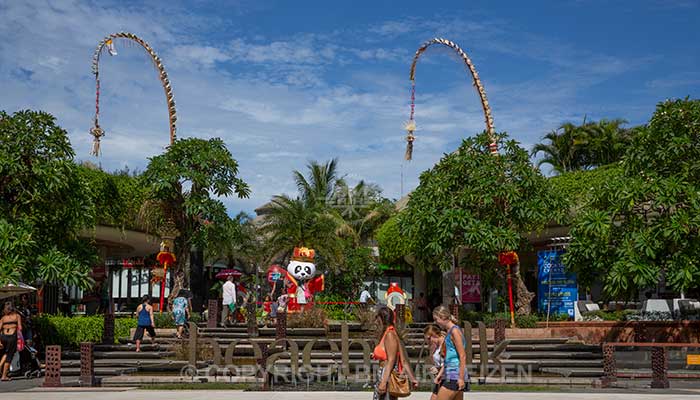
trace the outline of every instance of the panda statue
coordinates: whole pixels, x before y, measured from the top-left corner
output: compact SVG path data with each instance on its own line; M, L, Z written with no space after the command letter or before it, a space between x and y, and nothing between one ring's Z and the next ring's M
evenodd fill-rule
M314 263L315 251L305 247L295 248L292 257L287 267L287 290L289 297L289 301L287 306L288 312L296 312L303 311L313 303L313 297L315 293L320 292L324 290L324 275L316 276L316 267Z

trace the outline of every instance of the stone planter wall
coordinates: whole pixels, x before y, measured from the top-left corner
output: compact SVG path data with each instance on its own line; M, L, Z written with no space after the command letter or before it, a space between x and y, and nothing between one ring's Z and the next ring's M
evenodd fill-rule
M157 328L155 329L156 337L169 337L173 336L177 333L177 329L173 328ZM130 331L130 338L133 338L136 328L131 328ZM149 337L147 333L144 334L144 339L150 339L150 335Z
M538 323L538 327L529 329L513 328L506 329L506 339L572 338L583 341L588 344L600 344L604 342L633 342L637 341L652 342L667 342L700 343L700 321L632 321L628 322L608 321L593 321L589 322L550 322L548 327L543 323ZM487 336L489 340L494 340L494 329L487 329ZM478 329L472 329L472 339L478 339Z

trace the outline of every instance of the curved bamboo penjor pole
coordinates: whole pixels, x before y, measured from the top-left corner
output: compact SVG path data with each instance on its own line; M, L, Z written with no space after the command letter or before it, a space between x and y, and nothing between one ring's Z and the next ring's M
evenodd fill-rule
M498 155L497 141L495 133L491 109L488 102L485 91L478 74L472 62L465 52L456 44L449 40L442 38L434 38L421 45L414 56L410 71L411 89L411 107L409 120L405 126L407 133L407 147L405 157L406 160L412 160L413 144L415 137L416 126L414 118L415 104L415 75L416 65L420 56L430 46L434 44L441 44L451 48L457 52L466 65L473 79L473 84L476 88L479 95L485 118L486 130L490 138L491 142L489 146L490 152L494 155Z
M131 40L142 46L150 56L155 66L159 73L159 77L165 92L169 116L170 140L170 145L173 144L176 138L176 121L177 119L174 99L171 84L160 58L151 47L148 43L134 34L126 32L121 32L108 35L98 44L93 57L92 71L95 76L96 84L96 95L94 125L89 131L94 137L92 154L98 157L100 150L100 138L106 134L99 124L99 105L100 89L99 66L100 57L104 48L106 46L110 55L116 55L117 53L114 48L113 39L120 38Z

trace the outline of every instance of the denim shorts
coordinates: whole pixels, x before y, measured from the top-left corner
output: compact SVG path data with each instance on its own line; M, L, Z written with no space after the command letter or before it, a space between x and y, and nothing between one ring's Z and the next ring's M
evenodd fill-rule
M459 391L458 382L459 381L443 380L440 387L444 387L449 390L454 391ZM468 380L465 380L465 386L463 390L461 391L466 392L470 391L470 384Z

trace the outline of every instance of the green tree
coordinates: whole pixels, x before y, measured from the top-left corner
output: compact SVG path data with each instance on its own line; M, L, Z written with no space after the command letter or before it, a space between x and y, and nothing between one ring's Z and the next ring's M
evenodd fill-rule
M66 131L56 125L54 117L47 113L30 111L20 111L10 115L0 111L0 284L36 281L53 282L77 285L86 288L92 283L89 276L91 264L96 261L96 252L88 241L79 237L81 230L95 226L95 209L89 194L90 189L73 162L74 155Z
M400 213L390 218L377 229L376 238L380 253L380 259L383 263L390 264L397 262L404 262L404 257L409 255L416 249L418 245L414 243L410 243L408 238L402 235L401 228L399 220L402 214Z
M536 156L542 152L543 156L537 163L538 168L544 164L548 164L552 166L554 172L559 173L583 169L586 167L585 163L586 161L582 150L583 144L587 139L585 132L581 127L571 123L564 123L556 130L548 133L542 138L549 143L539 143L534 146L531 155Z
M622 128L627 121L620 119L609 120L603 119L595 123L584 124L582 128L585 134L581 144L588 166L595 166L595 167L607 165L620 161L624 155L636 130Z
M295 170L293 173L295 182L298 188L301 199L305 201L310 206L318 206L323 207L330 199L333 194L338 179L337 172L337 159L333 159L323 164L314 161L310 162L307 166L309 176L305 177L300 171Z
M534 146L532 152L533 157L542 154L542 158L538 160L537 167L547 163L552 166L554 172L558 174L581 170L585 170L617 162L622 158L635 130L630 130L622 128L626 121L620 119L610 120L603 119L597 122L590 121L586 123L585 118L581 126L570 123L563 123L558 130L546 134L543 138L547 143L539 143Z
M655 113L647 125L638 129L622 162L623 173L613 179L608 180L592 192L587 205L579 214L571 230L572 242L565 257L566 264L579 273L580 280L589 284L598 277L603 276L607 295L632 297L638 290L657 286L663 276L667 285L677 291L684 291L700 285L700 165L697 161L700 157L700 100L674 100L659 104Z
M247 274L254 274L258 266L262 265L265 260L262 237L259 232L250 215L244 212L241 212L220 225L220 229L212 229L208 239L205 254L206 258L213 262L217 260L225 260L228 266L242 266Z
M215 138L207 140L195 138L177 140L164 154L151 158L148 166L143 175L144 182L149 185L149 196L150 204L158 204L162 218L160 222L172 221L180 234L175 241L175 251L177 260L175 290L187 284L189 277L189 257L192 247L206 248L207 239L213 230L221 229L228 221L225 206L218 198L235 194L240 198L248 197L250 192L247 184L238 177L238 164L221 139Z
M101 170L95 165L89 162L83 162L78 166L77 170L81 176L87 183L90 188L89 195L95 207L95 218L97 224L118 227L124 229L149 230L150 226L139 217L139 213L147 197L147 188L139 174L131 173L127 170L118 171L110 173Z
M267 250L271 260L278 259L287 262L294 247L304 246L314 248L318 258L317 263L320 268L326 267L330 264L337 264L342 261L343 253L343 240L340 235L343 225L340 218L324 205L310 204L301 199L293 199L285 195L280 195L273 198L265 216L260 231L266 236Z
M294 179L299 191L298 197L294 198L284 195L275 196L264 211L264 217L260 231L266 239L267 252L270 256L269 261L287 262L293 248L299 246L313 247L316 251L316 263L319 270L326 271L330 275L328 290L337 294L350 295L354 288L350 288L343 283L354 277L365 277L371 276L376 264L370 247L375 230L393 213L393 204L381 196L381 189L376 185L361 181L354 186L349 186L345 180L338 176L338 161L334 159L324 163L313 161L307 166L308 172L306 176L300 171L293 171Z
M345 179L338 179L336 183L334 193L329 203L339 214L346 223L345 231L355 240L355 245L364 245L373 239L376 230L395 213L395 207L392 201L382 197L382 190L378 185L369 183L362 180L352 187L348 185Z
M531 164L528 153L512 140L507 140L507 134L497 134L502 149L498 157L489 153L489 136L483 133L475 137L466 139L456 152L446 155L431 169L422 173L419 186L410 196L407 209L398 214L401 235L416 246L412 253L418 259L437 260L443 271L455 266L460 250L467 249L472 259L470 264L489 270L496 268L497 255L502 251L519 250L526 240L523 235L543 229L546 223L555 218L560 218L563 205L562 199L552 191L548 180ZM523 315L529 313L532 294L528 291L517 269L514 274L518 299L518 312Z

